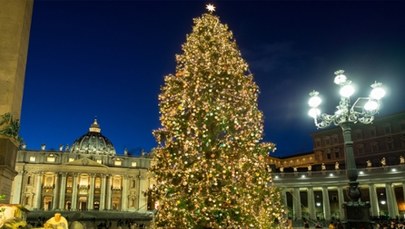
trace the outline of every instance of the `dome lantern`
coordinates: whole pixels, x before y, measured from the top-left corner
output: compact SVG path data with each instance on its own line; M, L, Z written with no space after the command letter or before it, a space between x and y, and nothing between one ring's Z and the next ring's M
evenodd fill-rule
M101 129L96 118L91 125L88 132L76 140L74 142L71 148L71 152L74 153L90 155L106 155L113 156L117 154L113 145L109 139L101 134Z

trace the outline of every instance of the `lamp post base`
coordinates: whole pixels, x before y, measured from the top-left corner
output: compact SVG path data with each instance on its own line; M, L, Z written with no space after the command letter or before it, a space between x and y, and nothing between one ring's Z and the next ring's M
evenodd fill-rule
M345 229L372 229L373 227L373 223L370 219L370 203L368 202L347 202L343 204L345 210L346 220L342 223L345 225Z

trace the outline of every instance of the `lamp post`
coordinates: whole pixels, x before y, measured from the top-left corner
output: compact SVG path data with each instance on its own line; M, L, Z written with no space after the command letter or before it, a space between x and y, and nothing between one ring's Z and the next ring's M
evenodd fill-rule
M369 203L361 202L360 197L361 196L357 181L358 173L356 166L353 150L353 142L351 136L351 126L356 123L370 124L374 119L374 115L379 111L381 99L385 96L385 91L381 83L376 82L371 85L372 91L368 97L359 97L351 106L351 97L355 91L352 81L348 80L343 70L335 71L335 76L334 83L340 86L340 101L334 114L330 115L325 113L321 113L320 109L318 108L322 101L317 91L313 91L309 94L310 98L307 104L311 107L308 113L314 120L315 124L318 128L325 128L333 124L342 128L344 144L346 174L349 181L349 188L347 194L350 200L345 203L346 223L346 228L366 228L370 227L369 214Z

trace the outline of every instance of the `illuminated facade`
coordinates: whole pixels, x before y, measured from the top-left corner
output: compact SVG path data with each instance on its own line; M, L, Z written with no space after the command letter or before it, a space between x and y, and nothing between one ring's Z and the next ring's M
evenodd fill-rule
M289 216L298 221L304 218L318 220L344 219L342 204L348 200L346 195L347 179L345 171L344 160L343 139L340 127L317 131L313 134L314 152L286 158L269 158L272 167L274 184L282 188L285 204L289 209ZM358 181L360 182L361 200L370 202L371 217L405 218L405 212L405 116L405 112L393 115L377 118L372 125L354 125L352 133L354 152L359 173Z
M148 209L147 189L153 182L147 172L151 159L144 155L140 157L130 157L126 151L123 155L117 155L111 142L102 133L96 119L86 134L76 140L70 148L61 146L58 150L47 150L44 144L40 150L28 150L24 147L17 153L16 170L18 174L14 180L11 203L18 203L35 212L60 211L73 212L77 211L90 212L112 211L146 213Z

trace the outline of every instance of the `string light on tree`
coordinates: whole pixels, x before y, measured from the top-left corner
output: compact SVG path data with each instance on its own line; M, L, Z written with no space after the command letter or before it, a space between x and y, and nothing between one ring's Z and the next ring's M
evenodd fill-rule
M266 160L267 154L276 148L273 143L261 143L263 132L263 116L258 107L258 88L248 70L248 65L242 57L231 32L226 25L221 23L218 17L212 14L216 7L209 4L207 8L209 12L194 20L194 25L191 32L182 46L182 53L176 56L176 72L166 76L159 97L160 119L162 128L154 131L154 135L159 145L153 151L154 158L151 170L154 174L157 182L152 191L153 196L159 203L155 224L155 228L283 228L284 213L280 193L272 184L271 174L269 174Z

